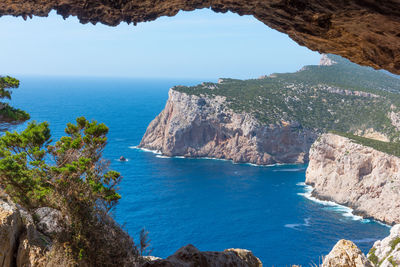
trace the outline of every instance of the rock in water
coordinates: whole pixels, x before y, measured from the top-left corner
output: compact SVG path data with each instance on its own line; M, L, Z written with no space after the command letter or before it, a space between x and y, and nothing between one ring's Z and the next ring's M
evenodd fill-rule
M353 242L346 240L340 240L334 247L330 253L325 257L323 262L322 267L374 267L371 263L361 251Z

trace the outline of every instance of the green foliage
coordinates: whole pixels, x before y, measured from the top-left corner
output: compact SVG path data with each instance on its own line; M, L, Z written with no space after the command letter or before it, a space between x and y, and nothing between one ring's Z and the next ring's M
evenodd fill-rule
M123 259L127 249L121 249L121 245L130 246L132 251L135 251L133 242L125 233L109 216L110 211L114 208L120 198L116 188L121 178L120 173L108 169L109 163L102 159L102 154L107 142L108 129L104 124L94 121L90 122L83 117L76 119L76 124L69 123L65 129L66 135L50 146L51 138L48 122L41 123L31 122L25 130L20 133L14 132L7 132L0 140L0 182L4 187L5 191L19 204L29 211L33 211L37 207L51 207L60 211L64 219L63 226L64 231L57 237L58 242L69 248L76 259L86 261L92 266L101 266L114 257ZM105 246L115 238L119 239L119 245Z
M16 122L22 122L27 120L30 119L30 115L24 111L19 109L17 109L8 105L3 103L5 105L4 108L0 109L0 117L3 121L11 123Z
M328 56L338 63L330 66L307 66L295 73L274 74L266 78L247 80L223 79L218 83L203 83L193 87L175 86L174 90L197 96L225 96L228 107L239 113L243 112L250 113L263 124L279 124L283 121L298 121L303 127L321 132L332 130L354 133L358 130L365 130L371 128L386 135L393 140L400 140L400 134L392 124L388 116L391 111L400 112L400 80L370 68L359 66L339 57L330 55Z
M9 76L5 76L7 77L0 77L0 98L4 98L11 99L11 91L7 89L14 88L18 88L19 86L19 80Z
M388 259L388 260L391 264L393 267L397 267L399 265L394 261L393 256L390 256Z
M345 133L337 131L331 131L331 133L339 135L350 139L356 143L373 148L379 151L392 155L400 157L400 143L396 142L385 142L372 139L358 136L349 133ZM400 238L399 241L400 243Z
M394 261L393 256L388 257L386 256L379 261L379 258L375 255L376 249L376 248L372 247L368 254L368 258L374 265L379 266L387 259L390 264L395 267L399 265ZM389 255L392 253L392 252L400 242L400 237L398 237L393 240L390 241L389 245L391 246L391 250L386 254Z
M377 249L373 247L373 249L372 247L368 254L368 258L374 265L378 265L379 261L378 257L375 254L376 250Z
M390 242L391 249L394 250L396 247L400 242L400 237L398 237L396 238Z
M28 208L38 207L50 193L53 188L46 177L46 165L44 161L45 150L42 147L49 142L50 134L47 123L38 124L34 122L28 125L27 129L20 134L16 132L12 133L8 132L4 136L0 138L0 183L4 186L7 193L18 203Z
M0 102L0 120L8 123L21 122L28 120L30 117L28 113L19 109L14 108L3 102ZM0 99L6 99L11 100L11 94L12 92L8 89L13 89L18 88L20 83L19 80L9 76L4 77L0 77Z

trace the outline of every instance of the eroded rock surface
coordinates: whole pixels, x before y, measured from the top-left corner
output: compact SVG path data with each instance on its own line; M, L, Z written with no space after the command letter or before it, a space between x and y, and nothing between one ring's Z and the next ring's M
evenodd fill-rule
M310 161L306 173L306 183L314 187L313 195L321 199L331 200L337 203L352 207L356 213L367 217L371 217L391 225L400 223L400 158L376 150L353 142L349 139L344 137L332 134L323 134L312 146L310 152Z
M302 127L297 123L282 122L278 125L261 125L252 115L245 113L236 113L227 107L224 97L218 96L212 98L186 94L170 89L169 98L164 109L150 124L139 146L143 148L160 151L165 155L170 156L203 157L208 157L233 160L235 162L247 162L257 164L290 163L303 163L308 161L308 152L311 145L317 137L315 133Z
M391 111L389 115L389 117L391 120L392 125L396 127L396 129L400 131L400 112L395 112Z
M39 208L32 216L16 205L0 190L0 267L52 267L77 266L73 259L61 248L57 248L51 238L54 234L60 231L59 223L60 215L57 211L49 208ZM262 265L259 259L253 255L250 251L242 249L228 249L222 252L201 252L193 246L189 245L180 249L176 253L164 260L156 257L149 256L141 258L147 263L139 264L135 257L128 257L130 261L122 266L157 266L196 266L213 267L226 266L249 267L261 267ZM78 266L90 266L83 263Z
M19 215L15 206L0 198L0 266L11 266L15 263L15 259L14 255L18 249L19 236L22 230L22 221ZM0 196L3 198L5 196Z
M58 216L56 211L49 208L41 208L34 216L38 223L46 226L45 230L46 234L38 230L32 216L16 205L0 190L0 267L22 266L26 267L33 266L37 267L44 266L68 266L63 264L67 262L68 258L64 255L56 255L52 249L52 242L49 236L59 229L57 222L54 218ZM48 219L50 214L55 217Z
M400 2L396 0L379 1L375 0L363 1L351 0L347 1L341 0L336 1L326 0L321 1L281 0L184 0L169 0L165 1L145 0L82 0L1 0L0 5L0 15L12 15L26 18L33 15L40 16L47 16L52 9L64 17L77 16L82 23L95 23L99 22L109 25L116 25L123 21L136 23L153 20L161 16L175 16L180 10L189 11L202 8L211 8L215 11L220 12L232 11L241 15L252 15L256 18L272 28L285 33L299 44L320 52L337 54L345 57L358 64L367 65L377 68L383 68L394 73L400 74Z
M373 267L373 265L361 251L352 241L344 240L340 240L333 248L329 254L325 257L323 262L322 267Z
M377 265L384 267L395 267L400 265L400 225L396 225L391 228L390 235L382 240L379 240L375 242L373 247L368 254L368 258Z
M145 263L143 267L173 267L190 267L194 266L199 267L221 267L225 266L246 267L262 267L261 261L256 257L250 251L242 249L228 249L221 252L202 252L200 251L192 245L188 245L181 248L172 255L165 259L159 259Z

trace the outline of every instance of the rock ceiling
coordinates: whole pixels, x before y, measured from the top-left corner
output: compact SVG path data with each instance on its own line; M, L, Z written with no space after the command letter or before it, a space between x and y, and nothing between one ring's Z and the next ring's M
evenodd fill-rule
M359 64L385 69L400 75L400 0L256 0L0 0L0 15L8 15L21 16L25 19L32 16L47 16L52 9L64 17L75 16L83 23L102 23L113 26L117 25L121 22L136 23L154 20L161 16L174 16L181 10L189 11L202 8L210 8L217 12L225 12L230 11L243 15L252 15L270 27L287 34L299 44L316 51L341 55ZM268 50L268 44L264 45Z

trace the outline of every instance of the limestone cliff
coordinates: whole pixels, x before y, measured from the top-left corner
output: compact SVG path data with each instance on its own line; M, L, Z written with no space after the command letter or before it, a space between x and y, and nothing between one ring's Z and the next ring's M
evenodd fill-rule
M396 225L392 227L389 236L381 240L376 241L373 247L368 254L368 259L372 262L378 266L385 267L395 267L400 265L400 225Z
M352 242L348 240L342 240L338 241L329 254L324 257L321 267L374 267L372 266L381 267L395 267L400 265L400 224L391 227L390 235L382 240L376 241L368 254L365 256L357 246Z
M292 163L303 163L308 161L308 152L311 145L316 138L316 133L303 128L297 122L282 122L272 125L263 125L251 115L247 113L236 113L229 108L225 97L217 96L213 97L190 95L177 91L172 88L169 92L169 98L164 109L150 124L141 142L139 147L159 151L165 155L170 156L201 157L208 157L233 160L235 162L247 162L257 164Z
M400 110L400 80L380 72L359 66L337 56L331 55L322 55L320 65L305 66L300 71L292 73L277 73L257 79L242 80L225 78L219 79L217 83L207 82L192 86L176 86L171 89L165 109L150 124L139 146L143 148L157 150L168 156L208 157L260 164L287 163L303 163L308 161L308 150L319 133L325 133L333 130L360 135L384 141L400 141L398 117ZM243 96L243 91L249 92Z
M306 183L314 187L313 195L321 199L330 200L353 208L355 213L381 221L391 225L396 223L400 223L400 158L376 150L372 148L358 144L347 138L333 134L323 134L312 146L310 152L310 161L306 173Z
M373 267L373 265L361 251L353 242L346 240L339 240L333 248L331 252L325 257L321 267Z

